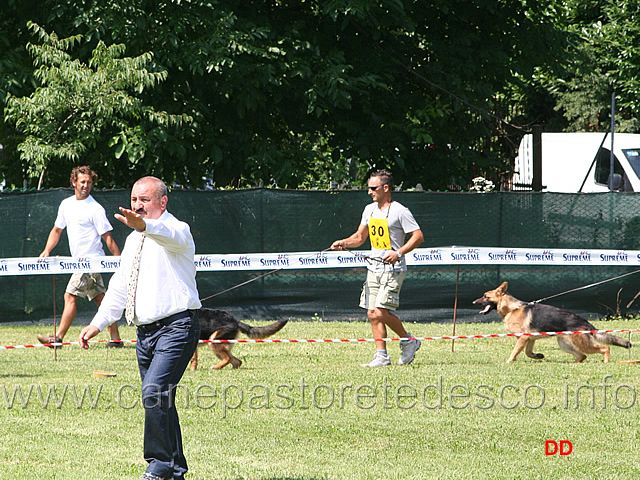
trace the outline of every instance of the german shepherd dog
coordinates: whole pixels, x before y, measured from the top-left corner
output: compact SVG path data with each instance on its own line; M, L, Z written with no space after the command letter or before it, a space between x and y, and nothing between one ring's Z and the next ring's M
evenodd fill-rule
M512 333L598 330L593 325L583 318L568 311L548 305L528 303L519 300L507 293L508 282L504 281L497 289L485 292L483 296L472 303L484 307L480 314L486 314L495 309L502 318L506 329ZM616 345L625 348L631 348L631 343L619 337L604 333L559 335L557 339L560 349L575 356L575 363L583 362L588 354L603 353L605 363L609 362L610 356L610 345ZM533 347L537 337L527 336L520 336L507 362L513 362L524 348L528 357L535 359L542 359L545 355L538 353L533 353Z
M284 327L287 321L279 321L264 327L254 327L236 320L232 315L225 311L203 308L198 311L198 317L201 331L200 336L200 340L235 340L241 332L252 339L263 339L276 333ZM231 350L234 343L208 343L209 347L211 348L221 361L210 368L215 369L220 369L231 363L233 370L241 366L242 361L232 355ZM196 370L198 365L198 349L195 350L190 362L190 370Z

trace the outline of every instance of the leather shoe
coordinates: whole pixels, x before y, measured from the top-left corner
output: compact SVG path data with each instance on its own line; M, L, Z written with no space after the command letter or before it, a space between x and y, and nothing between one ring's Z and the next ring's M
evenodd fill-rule
M152 473L146 472L145 473L142 478L142 480L172 480L164 477L161 477Z
M51 336L37 335L37 339L43 344L46 344L49 348L53 348L57 349L62 348L62 345L57 345L53 346L48 344L58 343L62 343L62 339L60 337L56 336Z

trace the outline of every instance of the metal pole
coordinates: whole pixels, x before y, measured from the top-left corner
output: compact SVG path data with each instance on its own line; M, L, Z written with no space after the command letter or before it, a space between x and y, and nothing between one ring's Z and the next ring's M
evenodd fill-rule
M458 264L457 269L456 283L455 296L454 304L453 325L453 331L452 336L456 336L456 325L457 307L458 299L459 277L460 267ZM452 339L452 342L451 351L454 352L454 349L455 339Z
M57 329L56 312L56 276L57 275L53 274L53 316L54 334L53 332L54 344L56 340ZM54 353L54 361L57 361L57 347L53 347Z
M614 161L614 141L615 119L615 92L613 92L611 98L611 125L610 129L611 133L610 163L609 188L610 191L613 191L614 187L614 172L615 168Z
M532 168L532 190L538 192L543 191L542 174L542 125L533 125L533 142L532 159L533 163Z
M599 151L603 146L610 131L606 131L604 136L596 152L592 162L585 176L578 192L579 193L581 192L585 185L591 171L593 167L597 160Z

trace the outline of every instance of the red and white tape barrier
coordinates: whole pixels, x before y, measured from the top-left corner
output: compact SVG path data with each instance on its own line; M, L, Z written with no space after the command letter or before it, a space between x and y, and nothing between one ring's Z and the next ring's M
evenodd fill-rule
M10 346L0 346L0 350L7 350L26 349L30 348L53 347L58 347L72 345L79 345L79 342L59 342L55 343L49 343L41 344L43 343L22 345ZM110 342L110 340L92 340L87 343L105 343ZM136 343L136 340L120 340L119 343Z
M432 337L411 337L420 340L451 340L474 339L493 338L516 337L528 336L532 337L543 336L569 335L603 333L623 333L640 332L640 329L616 329L614 330L592 330L570 331L546 332L511 333L491 334L465 335L440 336ZM364 339L246 339L224 340L200 340L200 343L215 343L219 344L223 343L228 344L241 343L245 344L256 343L262 344L269 343L278 343L282 344L289 343L350 343L373 342L380 340L387 342L406 340L408 338L384 338L380 339L370 338ZM73 345L79 345L79 342L60 342L58 343L35 344L11 346L0 346L0 350L9 350L48 347L57 347ZM111 340L99 340L97 341L89 341L89 343L105 343ZM136 340L120 340L121 343L136 343Z
M424 340L449 340L472 339L512 337L531 336L547 336L604 333L640 332L640 329L620 329L616 330L596 330L574 331L544 332L512 333L447 336L427 337L411 337L411 339ZM365 339L246 339L224 340L201 340L200 343L343 343L374 342L380 340L387 342L406 340L409 338L384 338L380 339L370 338Z

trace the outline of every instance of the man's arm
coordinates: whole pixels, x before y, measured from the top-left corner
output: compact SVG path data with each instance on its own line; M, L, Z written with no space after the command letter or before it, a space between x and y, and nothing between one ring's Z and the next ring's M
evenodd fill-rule
M54 225L49 235L44 249L38 257L48 257L52 251L59 242L63 229L58 228Z
M84 348L88 348L86 341L93 337L119 319L120 319L125 308L128 292L128 278L130 271L126 271L120 266L114 273L109 282L108 288L98 309L92 320L91 324L83 329L79 338L80 343Z
M105 243L107 247L113 256L120 256L120 251L116 243L111 234L111 232L106 232L101 236Z
M423 243L424 239L423 233L420 229L410 233L410 237L408 241L398 250L404 255L410 252L416 248Z
M384 261L390 263L396 263L399 259L398 252L402 255L406 255L407 254L419 246L424 240L424 236L421 230L419 229L410 233L410 237L408 241L396 251L392 251L386 254L383 258Z
M123 207L119 207L121 214L115 214L115 218L131 228L144 233L155 241L159 245L168 250L174 252L185 252L195 248L192 235L189 226L185 222L181 222L171 216L172 221L162 221L158 219L145 219L140 215L129 209Z
M360 246L365 242L368 237L368 227L361 224L356 232L350 236L344 239L338 240L333 243L330 248L333 250L343 250L349 248L356 248Z

